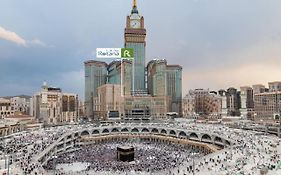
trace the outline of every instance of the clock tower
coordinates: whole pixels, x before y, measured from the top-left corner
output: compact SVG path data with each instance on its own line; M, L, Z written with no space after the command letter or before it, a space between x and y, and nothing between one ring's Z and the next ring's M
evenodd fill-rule
M127 18L125 31L124 35L125 41L125 48L133 48L134 50L134 55L133 66L132 85L133 95L139 92L142 93L146 92L145 79L145 54L146 40L145 42L146 34L146 30L144 27L144 20L143 16L140 15L137 8L137 4L136 0L133 0L133 4L132 8L131 13Z

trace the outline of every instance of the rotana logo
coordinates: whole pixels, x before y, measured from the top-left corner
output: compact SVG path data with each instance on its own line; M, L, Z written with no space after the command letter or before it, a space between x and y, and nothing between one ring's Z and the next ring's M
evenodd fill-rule
M134 49L132 48L97 48L96 51L96 57L99 58L116 58L127 59L131 60L134 59Z
M122 48L121 51L121 58L129 59L133 59L134 57L134 50L131 48Z

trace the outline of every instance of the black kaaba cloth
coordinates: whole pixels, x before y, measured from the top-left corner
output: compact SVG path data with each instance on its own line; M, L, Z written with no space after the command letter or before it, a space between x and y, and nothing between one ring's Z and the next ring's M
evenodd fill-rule
M134 147L128 146L119 146L121 147L117 147L117 160L125 162L129 162L134 161Z

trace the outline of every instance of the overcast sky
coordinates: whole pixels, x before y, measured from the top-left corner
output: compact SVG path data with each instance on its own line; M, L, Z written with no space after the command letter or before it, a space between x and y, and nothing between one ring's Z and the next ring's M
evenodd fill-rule
M138 9L145 19L145 26L147 30L147 37L146 58L147 62L154 58L166 58L169 64L179 64L183 66L183 96L187 93L189 89L200 88L208 88L214 90L231 87L237 87L261 83L266 85L269 81L281 80L281 0L138 0ZM38 91L45 79L52 86L61 87L64 91L78 93L83 100L84 94L84 61L88 59L95 59L95 48L100 47L124 47L124 31L126 16L130 13L132 0L14 0L0 0L0 96L24 94L31 95Z

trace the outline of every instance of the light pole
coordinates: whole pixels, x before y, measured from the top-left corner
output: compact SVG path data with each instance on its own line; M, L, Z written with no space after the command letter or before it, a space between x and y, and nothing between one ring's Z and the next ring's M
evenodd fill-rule
M192 154L192 174L195 175L195 160L194 160L196 155L199 153L197 153L193 151L192 150L191 156Z
M52 156L53 160L53 167L54 175L56 175L56 166L55 168L57 156L53 155L55 156Z

